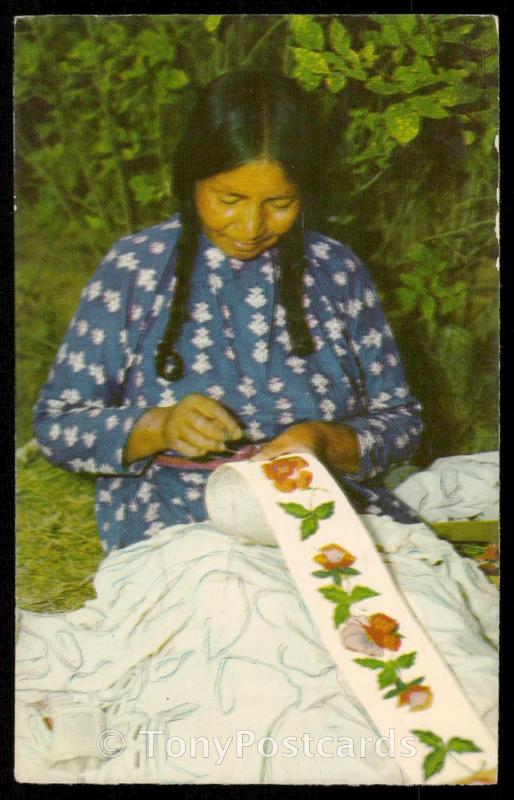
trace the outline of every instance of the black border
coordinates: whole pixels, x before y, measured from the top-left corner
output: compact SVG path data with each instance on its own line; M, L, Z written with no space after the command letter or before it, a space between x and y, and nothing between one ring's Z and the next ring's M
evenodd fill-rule
M76 798L78 793L107 798L122 797L126 800L148 794L163 797L217 798L227 795L249 798L300 797L304 800L321 797L344 799L382 797L445 800L469 791L482 798L505 798L512 795L514 767L514 699L512 674L514 670L510 624L513 580L508 572L514 562L511 540L514 535L514 520L509 500L514 494L514 469L511 463L513 408L510 346L514 332L514 314L510 308L510 298L514 296L512 256L512 230L514 226L512 178L512 152L514 145L510 108L514 103L514 70L511 62L514 39L512 15L508 0L501 2L456 2L343 2L263 0L253 3L242 0L185 0L181 3L151 0L42 0L3 0L0 10L0 156L2 160L0 175L0 227L2 247L0 254L0 397L1 401L0 448L0 483L2 490L0 509L0 559L2 619L3 624L0 669L0 789L5 798ZM379 13L494 14L499 18L501 77L500 121L501 143L500 149L501 315L501 459L502 573L501 606L500 768L498 785L476 788L462 786L403 786L234 785L112 785L16 784L13 775L13 740L14 706L13 699L14 593L14 279L12 100L13 27L16 16L51 14L169 14L214 12L229 14L249 13L264 14L280 13L361 14Z

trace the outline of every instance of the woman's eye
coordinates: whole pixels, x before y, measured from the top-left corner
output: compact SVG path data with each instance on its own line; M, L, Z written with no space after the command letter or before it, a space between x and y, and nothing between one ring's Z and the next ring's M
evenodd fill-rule
M232 197L228 196L230 197L221 197L219 198L222 204L227 205L234 205L238 202L238 198L236 197Z
M288 200L286 201L272 201L271 205L275 209L280 210L284 210L290 207L294 201L292 200Z

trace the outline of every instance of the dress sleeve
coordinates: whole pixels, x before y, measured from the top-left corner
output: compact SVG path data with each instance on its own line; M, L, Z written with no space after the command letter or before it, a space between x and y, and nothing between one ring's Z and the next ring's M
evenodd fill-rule
M72 320L34 409L34 430L42 453L53 463L70 471L112 475L131 476L141 474L152 459L144 459L125 466L123 462L123 450L130 431L137 420L147 409L126 404L123 399L123 385L132 356L128 348L128 336L127 315L132 273L126 269L116 269L112 260L120 255L120 248L113 248L83 291L79 307Z
M358 437L361 454L361 473L357 476L349 476L362 481L383 474L391 465L412 460L423 429L421 418L421 405L408 388L393 333L386 319L375 288L368 271L353 254L346 261L350 265L347 297L344 310L344 323L349 341L360 371L363 390L362 404L368 412L345 418L344 423L355 431Z

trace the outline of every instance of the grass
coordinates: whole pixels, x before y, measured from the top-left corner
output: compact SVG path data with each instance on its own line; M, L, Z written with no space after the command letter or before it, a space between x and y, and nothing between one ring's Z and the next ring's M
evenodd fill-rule
M18 460L17 477L17 533L16 540L17 580L17 603L19 607L33 611L50 613L80 608L86 600L95 597L92 581L103 555L94 517L94 501L95 487L93 478L68 473L51 465L39 455L28 455L25 461Z

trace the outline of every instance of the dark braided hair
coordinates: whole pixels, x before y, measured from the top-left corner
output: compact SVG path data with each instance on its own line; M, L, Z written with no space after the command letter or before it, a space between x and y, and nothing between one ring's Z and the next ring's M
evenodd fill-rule
M190 276L193 268L201 231L194 200L195 183L219 173L228 171L263 157L280 165L290 180L299 187L302 206L302 223L298 220L277 242L282 300L286 315L287 327L294 354L304 356L314 351L314 346L304 316L302 304L304 263L303 220L311 221L319 195L321 165L326 157L318 124L319 114L310 95L306 95L294 81L281 75L250 70L242 70L221 76L201 90L197 104L174 155L174 189L182 224L175 273L176 279L174 295L165 332L157 349L156 364L158 374L169 380L179 379L184 374L184 364L175 347L183 325L189 318Z

